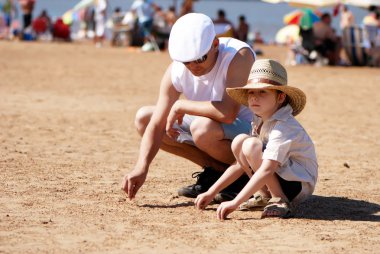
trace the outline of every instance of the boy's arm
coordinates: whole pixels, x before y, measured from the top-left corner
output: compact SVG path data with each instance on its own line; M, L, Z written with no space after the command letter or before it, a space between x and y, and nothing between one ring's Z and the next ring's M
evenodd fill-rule
M199 209L205 209L206 206L212 201L216 194L231 184L241 176L244 172L242 168L235 162L235 163L231 165L215 183L210 187L208 191L202 194L198 195L194 202L196 207Z
M217 217L221 220L225 219L229 214L236 210L239 205L250 198L253 194L261 189L267 182L269 177L275 173L279 166L279 164L277 161L269 160L263 160L261 165L251 178L247 184L237 196L231 201L222 203L217 210Z

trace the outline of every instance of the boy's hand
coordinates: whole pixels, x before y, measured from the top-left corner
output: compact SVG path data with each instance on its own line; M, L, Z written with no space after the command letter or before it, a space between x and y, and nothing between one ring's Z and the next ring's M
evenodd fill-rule
M219 205L217 209L217 217L219 220L223 220L231 213L237 209L238 205L235 204L234 200L230 201L224 202Z
M204 209L206 208L208 204L210 204L214 197L214 195L211 195L206 192L205 193L199 194L195 200L194 203L196 208L200 209Z

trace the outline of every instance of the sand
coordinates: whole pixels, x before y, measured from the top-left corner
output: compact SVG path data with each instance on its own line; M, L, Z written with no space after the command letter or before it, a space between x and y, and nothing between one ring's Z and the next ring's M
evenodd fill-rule
M135 130L133 123L135 111L143 105L155 104L161 76L170 61L167 53L142 53L121 48L96 48L92 45L49 43L0 42L0 193L0 253L243 253L365 253L377 253L380 248L380 123L379 68L297 66L288 68L289 84L300 87L307 95L308 100L305 110L297 117L315 142L319 163L319 178L313 197L301 205L292 219L260 219L260 212L234 212L227 221L216 220L216 205L209 206L205 211L195 210L192 199L177 196L177 188L194 183L191 173L201 170L196 165L161 151L152 163L146 182L133 202L126 200L126 196L120 189L120 181L125 172L131 170L137 157L140 139ZM285 61L286 49L272 46L261 46L265 57Z

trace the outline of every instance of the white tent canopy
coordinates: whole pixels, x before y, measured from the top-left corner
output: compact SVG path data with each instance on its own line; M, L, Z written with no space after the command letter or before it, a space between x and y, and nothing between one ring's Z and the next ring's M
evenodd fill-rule
M361 7L368 8L370 6L380 6L380 0L345 0L344 3L348 5L351 5Z

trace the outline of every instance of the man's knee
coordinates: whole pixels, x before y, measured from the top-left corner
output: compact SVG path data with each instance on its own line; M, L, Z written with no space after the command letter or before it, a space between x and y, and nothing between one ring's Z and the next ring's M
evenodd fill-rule
M198 118L194 120L191 124L190 129L193 139L196 145L202 144L205 143L210 143L210 141L215 140L222 140L224 137L223 128L222 130L221 124L211 119L204 117L198 117Z
M137 111L135 118L135 126L140 136L142 136L151 118L153 112L153 108L149 106L144 106Z
M242 151L245 157L250 156L251 156L254 154L256 154L261 153L263 145L262 141L258 138L254 137L247 139L243 142L242 147Z

